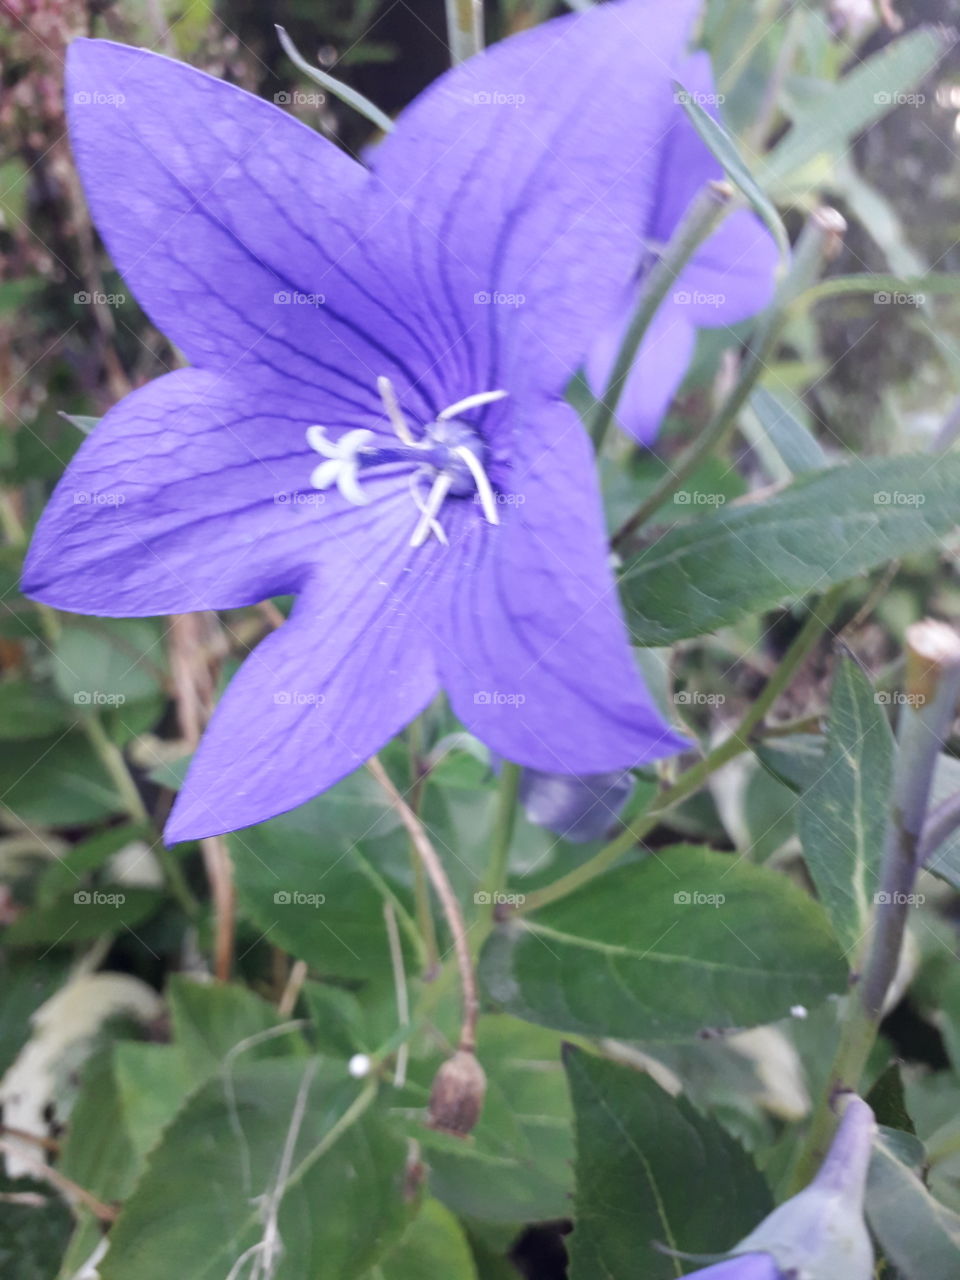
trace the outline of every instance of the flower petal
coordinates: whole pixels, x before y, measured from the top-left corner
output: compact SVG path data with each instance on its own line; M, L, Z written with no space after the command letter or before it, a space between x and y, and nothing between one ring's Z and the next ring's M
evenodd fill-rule
M79 40L70 45L66 91L72 147L93 215L116 264L154 322L200 367L252 370L266 386L313 406L316 422L344 414L362 422L371 412L382 415L374 379L389 375L404 403L429 416L445 402L434 367L437 355L406 316L405 297L390 289L382 257L374 257L366 238L386 213L384 194L361 164L277 107L185 65L149 52L98 40Z
M398 128L372 156L375 173L410 208L411 255L420 259L426 289L444 299L449 345L470 344L470 391L512 385L516 370L528 370L531 385L556 394L578 367L596 324L611 310L640 259L642 233L652 215L657 189L661 137L677 109L671 84L695 6L692 0L678 0L667 9L657 0L620 0L550 22L501 42L440 78L400 117Z
M296 589L338 507L329 497L309 491L308 481L315 457L304 439L308 418L287 415L264 404L260 392L209 372L191 369L168 374L128 396L108 413L81 447L59 483L35 533L24 571L24 591L54 607L107 616L135 616L241 606Z
M428 571L434 547L414 551L408 545L414 510L405 489L393 499L383 499L356 517L336 545L328 544L318 572L298 598L289 621L259 645L232 680L204 736L165 830L170 843L239 829L302 804L357 768L419 713L437 692L437 681L428 628L434 611Z
M696 343L696 332L684 308L668 299L662 304L650 325L625 382L617 408L617 421L643 444L652 446L689 365ZM608 383L627 327L636 307L637 295L633 291L613 320L600 332L589 353L585 370L589 384L596 395L601 395Z
M687 1280L785 1280L774 1259L768 1253L755 1253L729 1259L687 1275Z
M490 748L516 763L553 773L602 773L668 755L687 745L658 715L638 673L616 596L590 446L577 417L566 403L542 401L517 406L513 492L504 495L502 523L495 528L473 519L460 521L451 539L460 568L451 583L444 645L437 652L442 681L457 714Z

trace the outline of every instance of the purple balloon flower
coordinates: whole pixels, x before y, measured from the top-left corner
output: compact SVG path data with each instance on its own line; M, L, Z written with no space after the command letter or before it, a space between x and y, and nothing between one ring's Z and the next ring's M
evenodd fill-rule
M689 365L699 327L733 326L766 307L772 297L778 253L771 235L751 212L743 210L730 214L715 233L699 247L657 311L622 390L616 413L620 424L644 444L652 444ZM661 151L661 197L652 208L644 228L652 262L657 249L670 240L694 198L709 181L723 177L721 167L704 145L680 104ZM646 272L641 268L638 279L622 291L616 310L589 350L586 367L587 381L598 396L607 386L617 355L638 302ZM707 55L699 52L688 59L678 78L692 99L716 117L718 96Z
M666 755L685 745L657 714L635 668L611 573L590 443L561 393L639 261L638 232L675 203L658 161L678 111L671 86L694 4L627 0L557 20L503 42L440 79L404 113L398 129L375 152L372 172L276 107L175 61L104 41L77 41L70 49L67 90L72 145L94 218L116 264L150 316L192 363L135 392L113 409L77 453L40 523L25 569L25 590L55 607L116 617L241 607L278 594L297 596L291 619L251 654L225 694L194 761L166 832L172 841L237 829L302 803L357 767L445 689L458 716L497 753L540 771L601 774Z

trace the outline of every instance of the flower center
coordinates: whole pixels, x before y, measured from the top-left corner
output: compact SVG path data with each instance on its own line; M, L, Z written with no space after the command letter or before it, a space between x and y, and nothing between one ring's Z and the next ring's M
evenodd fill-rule
M329 439L323 426L312 426L307 429L307 443L326 460L316 466L311 475L311 486L323 490L336 486L343 497L353 505L366 505L370 500L359 484L361 470L408 461L416 466L410 477L411 497L420 514L408 545L419 547L433 534L446 546L449 541L437 517L447 497L465 497L475 493L488 523L499 525L496 496L485 470L487 447L478 430L457 415L504 398L508 392L501 390L481 392L461 399L440 412L434 421L423 426L420 438L415 437L402 411L390 379L380 376L376 382L388 417L399 443L383 443L371 429L352 429L336 440ZM430 487L423 493L424 482Z

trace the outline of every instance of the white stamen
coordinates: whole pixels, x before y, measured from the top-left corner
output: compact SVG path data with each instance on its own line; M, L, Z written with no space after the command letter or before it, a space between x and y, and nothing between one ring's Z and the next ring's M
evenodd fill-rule
M388 377L380 375L377 379L377 386L387 415L397 435L404 444L414 444L415 442L401 408L392 383Z
M497 401L506 397L509 393L504 390L496 390L492 391L481 392L464 398L447 407L437 415L437 421L447 421L472 408Z
M470 471L476 485L478 496L485 516L489 523L499 525L499 518L494 491L483 467L476 455L467 446L461 445L456 447L451 451L463 460Z
M449 545L445 534L435 518L446 497L454 479L446 473L441 472L436 477L425 503L420 509L422 514L408 545L414 548L421 546L425 542L430 531L435 532L442 544Z

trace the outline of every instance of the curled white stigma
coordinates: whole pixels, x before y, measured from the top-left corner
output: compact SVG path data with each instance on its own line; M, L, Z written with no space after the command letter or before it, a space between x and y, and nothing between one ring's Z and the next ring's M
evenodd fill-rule
M315 489L324 490L336 485L343 497L353 505L365 505L370 501L360 488L358 451L369 444L375 437L372 431L364 429L351 430L335 442L328 439L323 426L312 426L307 429L307 441L311 448L328 460L315 467L311 474L310 483Z

